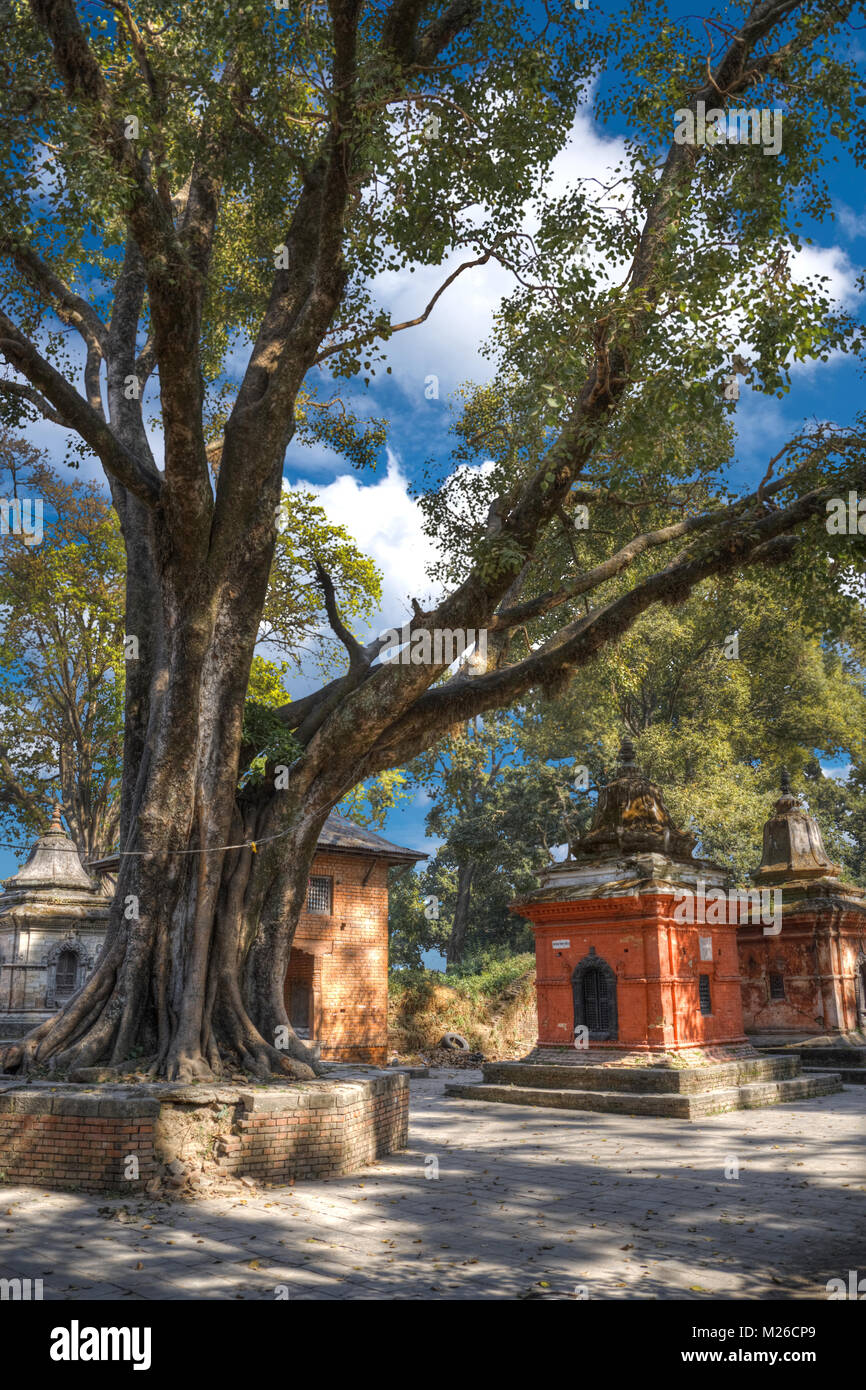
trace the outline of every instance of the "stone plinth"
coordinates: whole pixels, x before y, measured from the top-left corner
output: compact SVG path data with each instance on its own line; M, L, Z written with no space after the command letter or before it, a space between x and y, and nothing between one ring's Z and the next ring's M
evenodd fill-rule
M244 1177L264 1184L348 1174L407 1144L409 1079L401 1073L374 1073L365 1076L257 1086L84 1086L60 1083L21 1083L12 1078L0 1079L0 1183L95 1192L193 1194L217 1190L221 1181Z
M647 1065L628 1065L636 1059L624 1057L590 1063L577 1060L566 1062L558 1053L539 1050L533 1060L490 1064L483 1067L483 1084L448 1084L446 1094L466 1099L563 1109L687 1119L822 1096L842 1089L841 1076L828 1071L803 1076L799 1058L747 1056L744 1048L740 1057L724 1062L705 1061L702 1065L684 1066L679 1055L647 1059Z

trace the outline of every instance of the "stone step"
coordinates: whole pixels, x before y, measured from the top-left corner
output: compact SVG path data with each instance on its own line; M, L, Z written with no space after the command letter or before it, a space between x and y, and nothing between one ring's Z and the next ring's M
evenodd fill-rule
M450 1083L445 1085L445 1094L459 1098L508 1104L642 1116L695 1119L714 1114L802 1100L833 1093L842 1089L842 1082L837 1073L825 1072L819 1075L756 1082L698 1093L628 1093L620 1091L561 1089L495 1084Z
M31 1012L33 1013L0 1014L0 1045L14 1041L22 1037L52 1016L49 1012Z
M866 1085L866 1067L854 1066L856 1067L835 1067L833 1071L840 1075L844 1085ZM805 1066L801 1069L803 1074L814 1075L826 1074L827 1068L816 1066Z
M866 1048L854 1047L817 1047L813 1048L797 1048L796 1053L804 1064L812 1066L866 1070Z
M847 1039L837 1040L828 1039L823 1042L819 1040L777 1038L772 1041L754 1039L754 1049L765 1055L769 1054L795 1056L810 1064L836 1067L866 1067L866 1043L858 1041L859 1035L848 1035Z
M772 1056L746 1059L697 1067L636 1067L596 1064L513 1062L488 1063L483 1066L484 1083L546 1089L617 1091L652 1094L695 1093L755 1082L781 1080L796 1077L800 1072L800 1058Z

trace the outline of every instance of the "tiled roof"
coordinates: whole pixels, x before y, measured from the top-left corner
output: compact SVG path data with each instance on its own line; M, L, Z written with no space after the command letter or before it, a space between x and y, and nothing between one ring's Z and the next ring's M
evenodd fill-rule
M399 846L370 830L355 823L332 811L325 822L318 843L318 848L361 853L391 858L398 861L417 861L428 857L423 853Z

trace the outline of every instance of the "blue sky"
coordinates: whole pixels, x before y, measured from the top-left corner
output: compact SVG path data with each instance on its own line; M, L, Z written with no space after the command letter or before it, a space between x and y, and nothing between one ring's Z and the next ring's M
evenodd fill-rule
M422 601L433 592L424 570L434 553L409 490L432 455L445 471L450 448L451 394L465 380L483 381L492 374L491 364L479 354L498 304L514 283L506 271L492 263L463 275L441 299L426 324L393 337L388 355L392 374L378 373L367 390L360 382L340 383L340 389L361 412L389 419L389 443L375 470L359 473L337 455L320 446L308 449L293 443L287 454L285 476L290 486L305 485L317 493L331 519L344 524L384 571L383 607L371 625L375 631L400 624L409 614L411 596ZM757 481L784 441L809 418L849 420L862 393L862 374L857 360L839 354L827 362L794 367L792 392L782 400L756 395L743 386L736 411L737 442L731 480L741 485ZM856 276L861 272L866 241L866 212L861 179L852 162L841 153L829 173L836 220L804 227L815 243L794 261L795 279L813 273L828 274L834 295L849 309L857 308ZM603 129L585 108L550 175L555 186L564 186L578 177L602 177L621 157L624 128L615 114ZM374 288L396 321L416 316L463 254L441 264L382 275ZM433 848L423 832L427 801L422 794L390 816L384 833L414 848ZM62 430L43 422L33 427L32 436L60 463L64 454ZM614 24L621 7L615 0L589 2ZM853 34L849 54L862 62L865 56L859 34ZM13 855L0 850L0 875L13 871ZM694 15L693 7L678 0L668 8L675 15ZM438 398L431 400L424 390L430 375L438 377ZM311 686L303 675L289 686L295 696ZM602 85L616 80L614 72L602 76ZM699 15L689 21L703 34Z

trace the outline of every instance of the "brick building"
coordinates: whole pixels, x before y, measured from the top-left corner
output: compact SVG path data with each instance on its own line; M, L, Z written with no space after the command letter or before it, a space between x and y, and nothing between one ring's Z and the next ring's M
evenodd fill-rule
M531 920L535 934L539 1048L572 1048L580 1029L591 1052L677 1052L683 1049L733 1047L745 1045L735 924L727 919L706 921L702 914L682 910L707 891L722 893L727 874L717 864L691 856L696 837L675 827L660 792L635 766L633 746L626 740L612 781L602 789L592 826L565 861L542 869L539 889L512 909Z
M627 1050L646 1052L734 1046L840 1040L863 1051L866 1064L866 891L842 881L826 853L818 825L791 792L787 772L782 774L782 794L764 828L762 860L749 891L730 889L728 873L718 865L691 856L695 838L674 826L659 789L636 769L632 745L626 740L612 781L602 789L591 828L564 861L541 869L538 889L513 909L531 921L535 934L539 1048L571 1048L578 1029L584 1029L592 1052Z
M409 866L425 857L332 813L325 822L309 879L307 903L296 932L285 987L288 1014L299 1035L320 1045L323 1059L382 1063L387 1052L388 870L393 865ZM24 866L5 883L0 899L0 1038L19 1036L49 1016L85 982L91 972L106 932L111 889L89 878L61 824L58 806L48 832L36 841ZM117 869L118 859L110 857L88 866L104 879Z
M787 1042L818 1037L854 1038L866 1032L866 892L840 878L840 866L829 861L817 823L792 792L787 772L782 773L781 795L764 827L762 863L752 876L757 887L778 893L781 901L781 930L773 935L752 922L739 926L738 940L745 1028L755 1040Z
M323 1059L380 1063L386 1061L387 1037L388 913L388 869L393 865L411 865L426 856L396 844L331 812L323 829L309 879L307 905L296 930L286 983L286 1005L290 1020L300 1036L320 1043Z
M525 1059L483 1064L481 1083L447 1083L445 1093L459 1098L520 1105L685 1119L826 1095L842 1088L840 1072L803 1073L803 1057L761 1053L745 1035L736 932L744 909L746 924L763 935L779 930L775 914L768 925L761 889L749 894L727 889L727 873L719 865L693 856L694 836L676 827L658 789L636 766L633 745L626 739L612 780L601 790L592 825L564 862L544 867L537 890L513 908L532 922L536 941L537 1044Z

